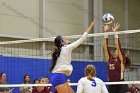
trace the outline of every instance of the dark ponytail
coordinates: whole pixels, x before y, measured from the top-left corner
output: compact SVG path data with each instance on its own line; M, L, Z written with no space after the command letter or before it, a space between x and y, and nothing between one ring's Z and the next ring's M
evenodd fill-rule
M125 68L129 68L131 64L131 59L127 56L125 56L126 61L125 62Z
M63 39L62 38L61 36L57 36L54 41L55 45L57 48L56 47L52 54L52 62L51 66L49 70L52 71L54 68L56 64L57 60L60 55L62 44Z

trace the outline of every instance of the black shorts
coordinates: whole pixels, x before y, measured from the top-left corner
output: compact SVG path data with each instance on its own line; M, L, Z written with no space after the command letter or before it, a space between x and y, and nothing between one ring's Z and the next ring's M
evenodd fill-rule
M129 85L123 84L121 85L109 85L109 90L108 88L109 93L125 93L130 91L129 87L127 86ZM124 79L123 79L119 81L124 81Z

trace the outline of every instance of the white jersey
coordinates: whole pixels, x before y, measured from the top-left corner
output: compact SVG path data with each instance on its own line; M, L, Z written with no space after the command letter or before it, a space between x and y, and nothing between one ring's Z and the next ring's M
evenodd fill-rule
M58 58L55 66L53 70L52 69L52 73L53 73L64 70L68 70L71 72L67 75L71 75L71 74L73 70L73 68L71 64L71 59L72 61L71 56L72 50L79 46L86 38L88 35L88 34L89 33L85 32L82 37L78 40L68 45L66 45L61 48L61 52L59 58Z
M104 83L101 79L94 77L94 81L91 81L86 78L88 77L84 77L82 78L78 81L77 92L75 93L108 93L108 91Z

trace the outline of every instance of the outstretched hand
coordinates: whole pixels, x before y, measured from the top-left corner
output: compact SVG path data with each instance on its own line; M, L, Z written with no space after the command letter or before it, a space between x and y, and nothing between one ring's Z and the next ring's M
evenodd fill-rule
M104 32L107 32L111 27L108 25L104 25L103 28Z
M118 23L114 23L114 26L112 27L112 31L115 32L120 28L120 24Z
M92 23L91 23L89 27L86 31L88 34L94 26L96 22L96 19L94 19Z

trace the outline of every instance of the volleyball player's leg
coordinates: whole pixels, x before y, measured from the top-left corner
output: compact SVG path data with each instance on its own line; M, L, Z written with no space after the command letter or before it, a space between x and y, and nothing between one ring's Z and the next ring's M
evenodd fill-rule
M58 93L74 93L74 92L70 86L66 83L64 84L62 84L55 87Z
M67 84L68 89L69 93L75 93L71 87Z
M121 87L119 93L130 93L129 90L129 89L128 85L121 85Z
M114 93L115 89L113 88L116 88L112 85L109 85L109 90L108 88L109 93Z
M109 93L119 93L120 87L119 85L109 85L109 91L108 89Z
M66 84L59 84L61 85L57 85L55 88L57 92L58 93L68 93L68 90Z
M128 85L124 85L125 93L131 93L129 88Z

